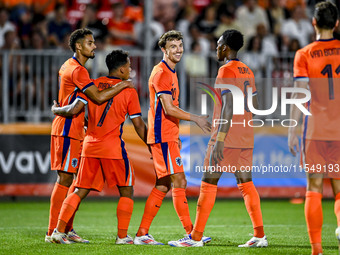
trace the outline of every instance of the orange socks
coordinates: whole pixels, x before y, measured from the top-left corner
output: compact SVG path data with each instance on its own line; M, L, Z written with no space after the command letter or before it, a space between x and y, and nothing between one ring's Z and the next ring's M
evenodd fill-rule
M53 232L54 228L56 228L60 211L61 208L64 200L65 200L67 193L69 189L68 187L60 185L59 183L55 183L51 196L50 201L50 208L49 223L47 236L48 235L50 236Z
M339 228L340 224L340 193L338 193L335 197L334 211L337 219L337 225Z
M148 232L151 224L159 209L166 194L160 191L155 188L153 188L153 189L146 202L146 203L142 220L138 231L136 235L139 236L146 235Z
M260 238L264 237L263 223L261 210L260 203L260 198L256 189L252 181L244 183L238 184L238 187L244 199L244 202L248 213L251 219L254 230L254 236Z
M193 228L192 222L191 222L188 204L186 196L185 189L183 188L173 188L172 190L172 194L174 207L181 222L187 234L190 234Z
M59 232L65 233L66 225L75 213L81 201L80 197L77 194L73 193L69 195L65 200L60 211L59 219L58 220L58 224L57 228Z
M127 235L127 233L130 221L132 214L134 201L130 198L126 197L121 197L119 200L117 208L118 229L118 237L121 238L125 238Z
M307 228L312 248L312 254L317 254L322 253L321 238L322 226L323 222L322 201L322 194L318 192L308 191L306 192L305 209L305 215L307 226Z
M73 224L75 213L71 218L67 224L65 231L65 233L67 233L73 229ZM74 192L75 188L75 186L74 186L76 182L76 180L73 180L73 181L70 187L69 188L67 195L68 196Z
M216 196L217 190L217 185L209 184L205 182L202 181L201 184L199 199L198 198L196 217L194 228L191 235L192 239L197 241L201 240L208 219L211 211L215 203Z

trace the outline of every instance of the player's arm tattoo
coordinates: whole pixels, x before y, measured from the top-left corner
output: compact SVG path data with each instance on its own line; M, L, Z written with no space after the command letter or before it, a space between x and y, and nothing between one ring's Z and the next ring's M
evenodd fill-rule
M81 100L77 99L72 103L72 104L61 107L59 107L59 104L55 101L54 100L54 105L52 106L51 111L56 115L62 116L65 117L72 117L72 116L77 114L82 110L85 105Z

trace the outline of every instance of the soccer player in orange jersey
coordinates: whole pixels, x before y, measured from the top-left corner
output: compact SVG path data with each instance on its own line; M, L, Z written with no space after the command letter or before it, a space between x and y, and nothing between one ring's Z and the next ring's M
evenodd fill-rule
M84 137L84 109L76 115L70 117L56 116L53 121L51 135L51 169L56 170L58 174L58 178L51 195L49 223L48 231L45 237L45 242L51 242L51 235L57 224L59 212L63 202L68 192L72 193L74 189L73 179L78 170L81 148L81 144ZM63 64L59 71L59 102L61 106L71 104L78 98L77 102L80 103L82 99L86 96L97 103L102 103L108 100L117 94L123 89L134 86L130 82L124 81L114 87L99 91L90 78L88 72L84 66L86 62L89 58L94 58L95 42L91 31L87 29L80 29L73 32L70 37L69 46L75 54ZM76 242L88 242L78 236L73 230L72 223L72 219L66 231L69 232L69 238Z
M307 187L305 203L305 215L309 237L312 249L312 254L322 254L321 236L323 220L322 206L323 178L331 178L332 187L335 198L335 205L334 209L337 219L336 237L340 242L340 176L339 172L340 156L340 116L338 111L340 103L340 41L333 38L333 30L338 24L338 11L335 5L330 2L320 2L315 7L314 15L312 23L316 32L316 41L297 51L294 61L294 87L299 88L309 89L311 93L311 100L306 104L311 115L304 116L302 137L301 154L301 164L307 173ZM295 127L290 127L288 133L288 143L291 153L295 156L300 149ZM290 118L299 121L301 117L301 111L293 104L290 111ZM295 93L291 96L294 100L303 96L300 93Z
M211 211L214 205L217 191L217 185L222 173L209 170L210 166L227 166L236 177L237 185L243 196L246 207L254 228L254 236L247 242L238 247L264 247L268 246L265 234L264 235L262 216L260 205L260 199L256 189L252 181L251 171L242 171L242 169L251 168L254 143L254 135L253 128L245 124L244 127L241 123L247 123L252 119L252 115L247 106L244 110L244 115L233 115L233 99L230 89L216 89L222 98L222 105L216 103L214 109L213 120L220 119L227 120L227 123L213 126L211 136L204 161L204 166L208 171L204 173L201 184L200 195L198 201L196 219L193 230L189 236L175 243L177 247L198 247L203 246L202 238L205 227ZM226 61L224 65L219 69L215 84L226 84L236 86L244 92L244 96L251 97L255 108L258 106L254 76L249 67L237 59L237 53L243 45L243 36L238 30L226 30L217 42L217 57L219 61ZM252 88L252 95L247 95L247 86ZM239 124L233 126L231 122Z
M210 124L207 120L208 116L199 116L186 112L179 107L179 89L176 71L175 70L176 64L181 60L183 52L183 38L181 33L177 31L168 31L160 37L158 44L163 53L163 60L153 68L149 81L150 105L148 116L148 144L150 144L156 173L156 184L147 200L142 220L138 231L134 240L134 244L147 245L156 245L163 244L154 240L152 236L148 234L150 226L159 209L166 194L172 188L172 196L175 209L186 232L189 234L192 229L192 223L190 217L185 191L186 185L186 180L183 168L179 145L179 120L193 121L201 128L205 131L210 131Z
M141 111L138 96L135 89L130 88L123 91L110 100L105 104L98 105L88 100L88 129L84 140L81 160L78 174L75 186L76 190L65 199L62 206L57 227L52 234L52 241L59 243L68 244L70 243L66 235L66 225L77 210L82 199L86 197L91 190L102 191L105 180L110 188L117 185L120 193L120 199L117 207L118 229L116 244L133 244L133 239L127 235L127 232L133 209L133 200L132 200L134 180L134 171L128 157L124 141L122 140L123 124L128 113L137 133L143 141L147 142L147 128L141 117ZM99 90L115 86L120 82L129 78L131 69L129 57L127 52L120 50L113 50L106 58L106 63L109 70L109 76L96 79L94 83ZM70 108L78 108L74 102L72 105L60 108L55 108L55 111L65 116L69 116ZM86 102L82 102L80 105L84 106Z

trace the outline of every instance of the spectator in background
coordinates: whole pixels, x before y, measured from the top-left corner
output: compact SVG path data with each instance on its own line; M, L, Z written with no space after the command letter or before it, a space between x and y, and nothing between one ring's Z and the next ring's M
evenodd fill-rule
M207 58L202 54L202 50L200 45L198 41L193 41L191 45L191 53L185 55L185 69L188 75L193 78L202 77L208 77L208 65Z
M35 32L34 30L30 36L30 48L33 49L38 50L42 50L46 48L47 48L47 41L42 32L37 30Z
M268 9L266 10L267 16L269 23L269 32L275 35L276 36L280 34L281 32L281 28L282 24L285 19L289 18L290 14L288 10L283 6L281 4L282 0L270 0Z
M238 8L237 7L236 14L236 20L238 25L240 26L242 34L244 34L245 43L247 46L247 40L256 33L256 26L259 24L264 24L267 30L269 26L269 25L267 17L265 12L262 8L257 5L257 1L255 0L244 0L244 4Z
M283 50L287 51L291 40L295 38L299 41L301 47L305 46L310 42L312 34L314 33L314 30L309 20L305 18L305 10L300 6L296 6L292 13L292 17L289 19L283 22L282 27L281 34L282 32L284 46Z
M132 22L125 16L124 15L124 6L121 2L117 2L112 5L113 17L109 22L108 26L109 32L111 36L111 44L115 46L135 46L136 44L136 37L134 31L134 26Z
M32 4L32 5L34 12L34 13L49 17L53 15L53 12L57 4L65 4L65 0L34 0Z
M194 23L198 15L196 11L193 7L189 5L185 5L187 6L183 9L181 11L180 15L178 16L178 20L176 24L176 30L181 31L183 35L184 41L184 47L187 47L185 46L186 42L186 38L190 36L189 33L189 29L190 25Z
M184 38L184 49L190 51L190 47L194 41L198 42L200 46L201 50L203 56L208 56L210 51L210 43L208 39L202 36L202 35L198 28L195 24L191 24L189 28L189 32L190 36L188 38Z
M299 41L297 39L294 39L290 40L290 43L288 48L288 52L292 52L296 53L296 51L298 51L301 47Z
M260 36L254 36L249 39L247 48L245 53L244 53L242 58L244 63L252 70L256 79L258 78L262 78L266 59L262 53L262 41Z
M217 16L217 11L215 7L216 6L211 5L204 9L204 10L201 17L197 20L196 24L203 36L212 42L215 42L215 39L213 35L214 30L216 29L218 25Z
M163 25L170 21L174 21L176 20L176 16L179 10L180 6L179 2L183 0L154 0L153 3L153 15L155 20L159 22Z
M30 42L30 36L33 30L32 17L33 16L29 9L27 8L21 8L19 14L19 19L17 24L18 30L18 35L20 36L22 48L27 49L25 48L29 48Z
M54 11L55 15L54 19L50 20L48 24L49 41L51 45L56 47L61 46L65 35L68 34L72 32L72 28L69 22L67 21L66 16L66 6L62 4L57 4Z
M126 6L125 11L125 15L128 19L134 23L137 22L143 22L144 18L143 9L141 5L139 0L130 0L129 3L130 4Z
M0 49L3 50L9 50L20 49L19 38L18 38L15 30L7 30L4 35L4 39L2 47Z
M96 7L92 4L88 4L90 5L87 5L82 20L79 20L76 27L77 29L82 28L86 28L90 29L93 33L94 38L97 39L99 38L104 41L108 34L108 31L107 26L102 23L102 21L97 19L97 11Z
M6 33L6 32L10 31L14 32L16 29L15 25L8 20L8 13L7 9L4 8L0 8L0 48L4 46L5 41L4 37Z
M214 31L213 33L215 38L219 38L223 33L224 31L232 29L239 30L241 30L240 27L235 20L233 16L230 12L227 10L220 14L220 22L218 26Z
M261 46L262 50L261 51L265 58L268 56L277 56L278 54L278 48L276 42L276 37L271 34L268 33L266 28L264 24L258 24L256 28L256 36L258 36L261 40L262 41Z

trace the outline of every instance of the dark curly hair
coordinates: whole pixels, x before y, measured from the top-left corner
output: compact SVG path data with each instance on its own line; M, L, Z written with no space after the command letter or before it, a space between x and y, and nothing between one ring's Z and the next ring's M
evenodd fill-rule
M229 46L229 48L235 51L239 51L243 46L244 42L242 33L237 30L232 29L230 30L226 30L222 35L222 44L225 45Z
M86 35L93 35L93 32L90 30L86 28L81 28L83 29L78 29L76 30L70 35L69 44L70 49L74 52L76 52L76 43L80 40L84 39Z
M109 71L110 72L111 72L124 65L128 62L128 59L129 55L127 51L121 50L113 50L111 53L106 56L106 64Z

